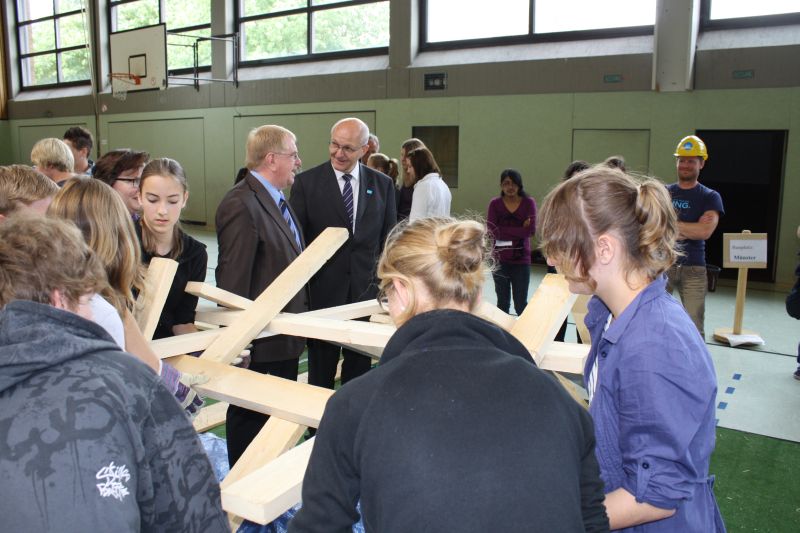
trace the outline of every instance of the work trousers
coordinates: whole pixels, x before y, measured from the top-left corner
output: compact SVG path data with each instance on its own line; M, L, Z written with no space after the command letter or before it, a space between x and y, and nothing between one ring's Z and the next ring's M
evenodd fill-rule
M708 283L706 270L706 266L692 266L675 264L667 271L668 279L666 289L670 294L677 288L683 306L704 339L704 326L705 298Z
M269 419L267 415L239 407L231 404L228 408L226 415L226 434L229 464L232 467L244 452ZM295 381L297 380L299 361L297 357L289 360L272 362L251 362L248 369L263 374L267 374Z
M530 265L524 264L500 263L498 271L493 272L493 276L497 301L497 307L505 313L509 313L511 296L513 293L514 308L517 315L521 315L527 304L527 296L530 279Z

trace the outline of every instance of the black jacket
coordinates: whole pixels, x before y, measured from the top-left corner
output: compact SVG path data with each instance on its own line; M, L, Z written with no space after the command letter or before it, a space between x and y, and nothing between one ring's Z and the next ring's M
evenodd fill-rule
M475 531L575 532L608 530L599 471L594 452L594 434L590 416L553 379L537 369L526 349L514 337L484 320L460 311L440 310L416 316L403 325L389 341L378 368L344 386L328 401L303 485L303 505L288 529L293 532L346 531L359 518L355 505L360 498L364 527L368 532Z

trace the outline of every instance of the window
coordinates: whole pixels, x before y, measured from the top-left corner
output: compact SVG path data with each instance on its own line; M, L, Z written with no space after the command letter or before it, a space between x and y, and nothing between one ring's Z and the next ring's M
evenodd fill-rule
M346 0L237 0L237 22L240 34L240 58L242 62L259 62L316 57L323 54L356 54L385 53L389 43L389 1Z
M193 45L197 41L195 37L211 37L211 0L111 0L110 5L110 20L112 32L128 30L161 23L165 23L167 28L167 52L168 70L173 71L191 69L194 65L194 57ZM211 48L210 41L198 41L198 65L207 70L211 64ZM188 34L192 36L174 35L174 33Z
M718 28L733 27L760 26L800 23L800 3L796 0L760 0L756 2L744 2L740 0L704 0L702 7L702 19L704 27Z
M655 22L656 0L606 0L602 2L595 0L504 0L502 9L487 8L484 0L425 0L422 5L421 19L422 45L426 48L442 43L474 44L504 44L510 42L526 42L583 37L595 37L603 35L625 35L651 33Z
M87 46L88 34L88 23L82 0L16 0L16 27L18 39L19 67L22 88L32 88L89 82L91 75L89 50Z

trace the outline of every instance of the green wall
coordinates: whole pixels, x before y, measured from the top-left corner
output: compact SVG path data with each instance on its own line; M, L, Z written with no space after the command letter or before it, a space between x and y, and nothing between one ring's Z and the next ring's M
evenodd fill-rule
M338 117L353 115L363 118L380 136L382 151L397 158L401 142L411 136L412 126L459 125L459 187L453 191L453 213L484 213L489 199L498 193L498 173L507 166L520 169L528 191L539 201L557 181L572 158L622 154L636 167L668 182L674 179L673 149L678 139L698 129L776 129L789 131L782 202L779 233L777 237L779 258L777 278L779 287L792 284L798 246L795 231L800 222L800 212L791 199L800 198L800 87L773 89L712 90L677 93L637 92L581 93L367 100L321 103L254 106L100 115L98 145L101 152L120 147L147 149L154 157L170 155L186 166L192 190L187 218L213 224L215 208L230 185L244 158L243 138L252 126L269 123L283 124L296 132L304 169L326 160L329 128ZM0 125L0 139L6 140L0 153L3 163L28 162L30 147L37 138L60 134L69 125L80 124L95 130L93 115L66 118L13 120Z

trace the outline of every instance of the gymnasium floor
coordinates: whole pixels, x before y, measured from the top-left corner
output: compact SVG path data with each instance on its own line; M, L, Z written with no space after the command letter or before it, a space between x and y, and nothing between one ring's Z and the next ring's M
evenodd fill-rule
M744 328L757 332L765 341L765 345L757 347L732 348L712 340L712 331L719 327L732 327L735 298L735 287L718 286L717 291L708 295L706 301L706 340L716 368L718 380L717 413L718 426L796 442L800 442L800 381L794 380L792 374L796 367L796 357L800 335L800 323L786 314L784 306L785 293L748 289L743 324ZM187 228L191 234L206 244L209 254L207 282L213 283L218 249L214 233ZM545 273L544 267L533 266L531 277L530 294L537 287ZM496 302L492 281L488 280L484 292L485 301ZM570 316L570 325L567 330L567 341L575 341L575 329Z

